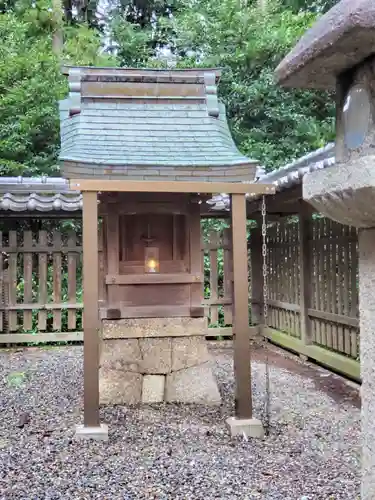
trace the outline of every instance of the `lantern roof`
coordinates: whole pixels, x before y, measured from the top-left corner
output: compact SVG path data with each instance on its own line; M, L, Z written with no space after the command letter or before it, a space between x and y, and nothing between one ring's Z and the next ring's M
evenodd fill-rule
M335 89L337 77L346 70L355 66L374 53L375 39L375 0L341 0L325 14L305 33L291 52L284 58L276 69L276 77L278 82L287 87L324 89L331 90Z
M59 159L62 163L62 174L68 178L120 178L156 180L193 180L238 182L254 180L257 161L248 158L240 153L235 144L228 126L224 105L218 101L217 86L220 76L220 69L172 70L145 70L121 68L67 67L63 70L68 76L70 93L68 98L60 102L61 132L61 150Z

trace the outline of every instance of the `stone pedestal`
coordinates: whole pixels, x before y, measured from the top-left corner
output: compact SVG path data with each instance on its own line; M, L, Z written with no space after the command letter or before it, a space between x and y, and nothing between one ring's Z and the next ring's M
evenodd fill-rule
M262 422L256 418L246 419L237 419L234 417L229 417L226 422L229 429L232 437L239 436L244 436L252 438L263 438L265 434L264 428Z
M106 424L102 424L97 427L87 427L83 425L77 425L76 428L75 438L81 440L107 441L108 441L108 427Z
M371 500L375 498L375 229L365 229L359 231L359 280L360 332L361 337L360 346L361 372L362 381L361 396L362 447L362 477L361 500Z
M204 336L207 328L207 318L148 318L113 320L104 320L102 326L101 362L99 375L100 381L100 404L125 404L173 402L220 405L221 397L212 370L212 363Z

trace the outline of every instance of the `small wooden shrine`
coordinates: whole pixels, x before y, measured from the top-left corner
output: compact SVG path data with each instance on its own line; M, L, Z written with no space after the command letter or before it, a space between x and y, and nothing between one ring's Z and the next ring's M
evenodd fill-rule
M220 404L220 396L211 368L205 338L207 319L203 301L203 270L201 264L201 209L214 193L226 192L232 196L232 207L235 356L237 387L237 417L252 418L249 354L246 228L246 192L272 193L272 186L248 185L254 180L256 162L245 157L237 150L229 130L223 105L218 102L217 89L220 73L217 69L181 70L146 70L114 68L69 67L65 69L69 82L70 97L60 103L61 123L61 163L63 176L70 180L70 187L83 193L84 318L84 426L79 429L79 434L97 438L106 432L99 422L99 404L148 403L163 401L214 404ZM101 232L105 259L98 261L98 218L102 220Z

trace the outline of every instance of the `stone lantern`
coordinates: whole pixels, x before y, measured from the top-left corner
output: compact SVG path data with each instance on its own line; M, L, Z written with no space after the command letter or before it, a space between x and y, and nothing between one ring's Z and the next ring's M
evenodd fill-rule
M295 47L280 64L276 70L277 79L283 86L315 89L336 90L336 162L334 166L308 174L303 178L303 197L319 212L341 223L359 228L359 292L360 314L362 397L362 427L363 439L362 462L362 500L371 500L375 498L375 450L373 443L375 436L375 279L375 50L375 2L371 0L342 0L321 18L301 39Z

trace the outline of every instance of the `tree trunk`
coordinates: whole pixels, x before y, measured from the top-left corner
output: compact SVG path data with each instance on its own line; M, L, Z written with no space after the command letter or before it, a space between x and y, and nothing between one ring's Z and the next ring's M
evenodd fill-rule
M63 43L62 20L62 7L61 0L52 0L52 4L54 19L54 29L52 37L52 49L55 55L59 58L61 58L63 49Z

